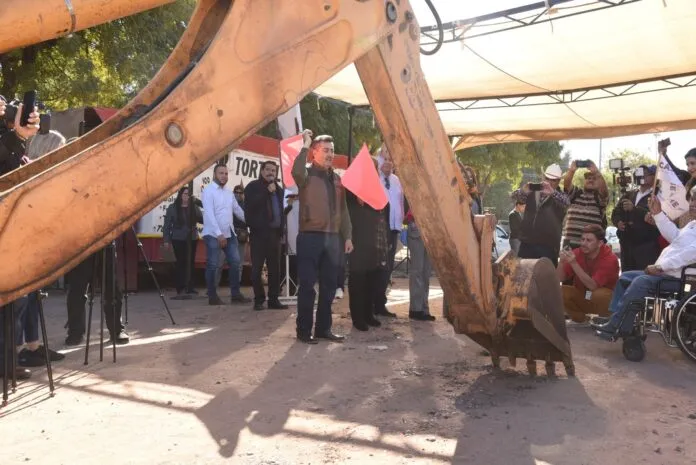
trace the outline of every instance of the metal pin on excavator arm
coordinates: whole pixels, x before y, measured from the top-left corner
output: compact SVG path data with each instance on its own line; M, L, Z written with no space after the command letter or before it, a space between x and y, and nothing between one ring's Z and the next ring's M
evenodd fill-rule
M554 361L563 362L569 375L574 370L564 321L560 289L550 260L520 260L508 254L491 266L493 217L470 214L471 201L420 66L418 23L407 0L308 0L288 2L265 0L201 0L179 45L152 83L112 120L70 144L0 179L0 255L6 265L0 268L0 303L5 303L50 282L113 239L172 192L246 137L301 100L306 94L354 61L385 141L393 157L430 256L450 304L447 318L458 333L465 334L489 350L496 366L502 357L526 359L530 373L536 373L536 360L545 360L548 373L553 373ZM112 0L130 5L138 1Z

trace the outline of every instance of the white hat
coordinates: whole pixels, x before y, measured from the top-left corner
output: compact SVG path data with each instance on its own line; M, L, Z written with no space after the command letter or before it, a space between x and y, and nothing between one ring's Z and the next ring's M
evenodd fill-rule
M562 171L559 165L557 164L553 164L549 166L545 169L544 175L545 177L552 180L561 179L562 175Z

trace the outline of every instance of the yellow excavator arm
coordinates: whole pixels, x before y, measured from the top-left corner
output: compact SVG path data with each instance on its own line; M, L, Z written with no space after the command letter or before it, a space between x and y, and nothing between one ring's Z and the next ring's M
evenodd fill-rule
M508 253L492 265L491 256L494 222L490 215L472 216L469 196L419 63L419 27L408 0L359 0L200 0L180 43L153 81L113 118L81 138L0 179L0 257L0 303L6 303L52 281L107 244L175 190L255 131L300 101L307 94L349 64L355 63L384 140L398 167L402 184L449 303L448 319L458 333L466 334L489 350L496 366L501 356L526 359L530 373L536 373L536 360L543 360L552 372L554 362L562 361L570 375L574 371L564 322L560 290L553 266L549 260L520 260ZM86 27L169 2L153 0L71 0L73 12L83 12L85 19L71 16L71 28ZM58 36L65 26L56 18L60 30L32 31L29 25L12 36L0 34L0 50ZM47 3L65 7L64 0L30 0L12 12L22 11L24 25L38 21Z

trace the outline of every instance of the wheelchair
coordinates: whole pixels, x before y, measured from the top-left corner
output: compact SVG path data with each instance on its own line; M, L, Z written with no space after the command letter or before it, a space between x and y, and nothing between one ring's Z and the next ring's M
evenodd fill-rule
M656 333L660 335L668 346L674 348L679 348L687 357L696 362L696 263L682 270L678 291L674 292L663 290L659 284L654 295L645 297L643 301L635 301L630 304L640 306L633 329L630 335L623 336L622 352L625 358L630 361L639 362L643 360L646 354L645 342L648 333Z

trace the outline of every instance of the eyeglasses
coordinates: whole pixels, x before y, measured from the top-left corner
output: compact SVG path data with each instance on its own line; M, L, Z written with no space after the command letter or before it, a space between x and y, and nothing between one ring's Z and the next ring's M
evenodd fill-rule
M242 195L245 193L242 191L234 191L234 194L237 195Z

